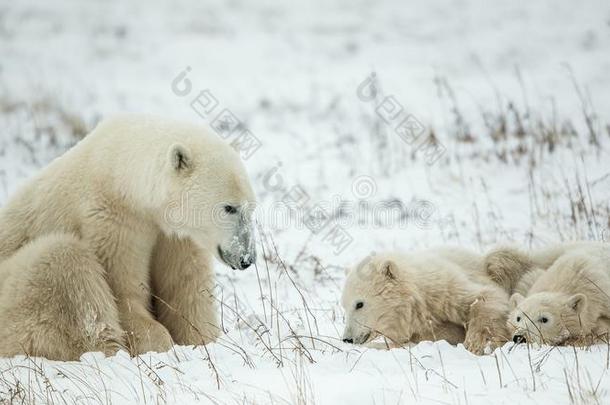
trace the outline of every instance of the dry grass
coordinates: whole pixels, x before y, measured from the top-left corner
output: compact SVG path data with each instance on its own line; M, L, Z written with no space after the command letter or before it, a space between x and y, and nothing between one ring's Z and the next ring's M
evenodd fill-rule
M586 93L574 82L581 103L585 132L575 129L574 119L545 118L534 113L526 102L505 101L500 96L495 110L481 108L480 118L485 132L477 132L472 129L481 126L468 122L447 79L438 77L436 81L439 95L447 106L453 133L434 132L442 142L464 146L451 149L442 163L447 165L467 159L523 167L529 174L528 191L532 221L529 238L534 240L540 222L556 224L554 230L560 239L582 238L599 240L610 226L610 205L606 199L597 199L592 189L605 178L589 178L583 155L603 151L610 133L610 126L600 123ZM337 327L333 336L322 336L320 324L339 324L342 315L307 288L300 278L306 270L314 274L315 282L340 294L340 269L315 254L305 242L295 258L284 257L272 234L261 226L259 230L262 261L256 267L258 297L262 310L260 314L235 292L230 280L215 288L215 296L221 313L222 329L237 331L221 337L216 344L238 356L244 367L255 369L260 361L271 360L276 367L285 369L291 396L283 399L268 392L269 403L313 405L317 401L308 366L322 356L340 353L353 361L350 370L355 371L367 350L344 350ZM193 390L180 369L181 354L174 351L172 361L161 362L142 355L128 361L122 386L109 386L107 382L113 378L98 365L82 364L83 368L93 368L98 380L92 381L59 364L45 365L38 359L28 359L27 364L10 362L8 367L0 371L0 404L64 404L81 403L110 404L118 396L127 401L155 404L171 401L178 391L205 402L221 404L214 393ZM68 110L51 97L27 104L0 100L0 118L16 130L0 140L0 155L9 154L16 147L24 149L23 164L38 167L45 164L48 156L57 155L82 137L91 126L84 118ZM378 118L367 112L360 118L369 124L371 140L382 163L375 171L391 177L396 170L404 170L419 158L405 150ZM538 377L545 361L554 349L550 349L537 359L533 356L528 345L529 376L518 376L512 369L510 359L502 353L493 355L498 378L480 373L484 386L495 384L502 387L516 383L525 390L545 390L544 383ZM601 380L593 380L578 361L578 350L573 351L575 367L564 369L565 383L572 404L599 403ZM414 398L421 397L418 376L439 378L447 389L459 389L460 381L451 380L439 350L440 369L431 369L409 349L409 364L404 364L405 383ZM557 194L557 185L547 183L541 165L546 155L571 152L578 169L560 173L562 193ZM202 345L199 351L218 390L226 388L226 372L216 359L213 351ZM470 231L459 227L449 213L441 233L448 240L458 240ZM481 246L486 244L485 233L479 221L484 215L475 205L474 234ZM279 299L278 286L299 299L299 306L288 307ZM173 383L169 388L163 373L172 369ZM607 352L604 361L608 370L610 362L610 346L606 337ZM349 156L350 141L336 147ZM6 190L6 172L0 171L0 182ZM249 398L234 398L234 403L253 403ZM574 344L587 348L592 341L581 341ZM468 403L468 394L465 390L461 399ZM42 149L48 150L44 158L40 159ZM244 342L255 347L256 351L249 350ZM28 376L25 381L22 376L25 368ZM55 386L62 380L62 389Z

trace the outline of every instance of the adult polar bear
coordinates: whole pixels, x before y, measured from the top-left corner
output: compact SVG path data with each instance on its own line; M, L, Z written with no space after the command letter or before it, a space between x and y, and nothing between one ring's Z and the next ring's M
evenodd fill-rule
M213 340L218 336L217 316L211 291L214 283L211 259L215 255L233 268L245 269L255 260L251 212L253 193L238 154L216 136L199 127L142 115L125 115L103 121L83 140L26 184L0 211L0 355L7 356L22 353L62 360L77 359L85 351L112 353L125 345L134 354L150 351L167 351L173 344L199 344ZM154 294L156 315L151 314L151 301Z

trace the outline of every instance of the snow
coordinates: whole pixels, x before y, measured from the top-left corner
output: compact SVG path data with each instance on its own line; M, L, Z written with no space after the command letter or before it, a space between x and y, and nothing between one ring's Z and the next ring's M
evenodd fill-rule
M251 358L257 366L245 365L243 359L230 350L214 345L209 349L220 375L220 383L214 376L205 350L180 347L169 353L145 355L132 360L124 351L106 360L101 354L89 353L84 355L79 363L62 363L20 358L4 361L12 370L3 372L3 379L10 381L20 377L23 385L31 382L33 389L29 399L33 402L74 403L308 403L327 404L371 403L446 403L457 404L488 403L490 398L497 404L526 403L566 403L571 395L575 403L604 403L607 398L607 347L595 347L587 351L562 348L528 351L525 345L510 351L506 348L491 356L474 356L461 347L455 348L444 342L424 342L408 350L381 351L354 348L334 353L316 353L317 363L311 364L295 351L286 354L283 367L278 367L263 356Z
M130 358L122 352L110 358L89 352L78 363L19 357L0 360L0 400L30 403L269 403L328 404L439 403L462 404L513 403L609 403L608 345L579 349L506 345L491 355L478 357L443 342L425 342L410 348L388 350L351 346L340 341L344 318L339 303L344 267L373 252L389 249L409 250L446 244L463 245L482 252L497 243L512 241L531 247L568 239L609 239L610 175L608 164L610 102L610 4L606 1L492 2L464 0L450 4L438 1L313 1L284 3L271 1L82 2L26 0L0 4L0 200L3 204L20 184L61 153L104 116L121 111L158 113L196 122L210 122L226 108L260 141L260 147L245 161L258 197L259 251L257 267L238 273L217 264L218 290L226 333L219 341L204 348L177 347L171 352ZM396 120L386 124L375 112L389 96L403 108L399 120L411 114L427 130L433 129L446 151L434 164L426 164L425 151L404 142L394 131ZM218 103L205 120L190 105L205 89ZM358 88L374 71L378 82L378 97L369 101L358 98ZM171 84L189 66L190 92L177 95ZM521 139L509 103L516 109L529 136ZM507 120L507 139L492 138L502 116ZM328 218L329 223L312 223L313 210ZM299 199L288 209L279 201ZM598 144L591 142L587 116ZM457 140L470 134L475 140ZM402 209L388 212L388 205Z

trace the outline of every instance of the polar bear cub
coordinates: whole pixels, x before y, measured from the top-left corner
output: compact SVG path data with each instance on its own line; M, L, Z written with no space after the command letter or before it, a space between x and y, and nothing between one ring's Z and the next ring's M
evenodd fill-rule
M444 339L453 344L463 342L467 349L478 354L483 353L488 345L493 349L507 341L506 318L508 314L508 294L491 280L483 271L481 256L462 249L444 248L406 254L392 253L370 255L348 272L341 302L346 314L346 325L342 340L347 343L364 344L384 335L393 345L401 345L410 342Z
M596 338L609 333L610 317L610 246L598 243L583 243L585 244L563 246L564 253L559 256L546 271L542 271L525 296L519 292L514 293L510 300L512 311L508 319L514 343L527 342L546 343L556 345L578 341L583 338Z
M567 252L579 249L604 246L598 242L576 241L550 245L546 247L525 251L515 246L499 246L486 253L483 262L484 271L492 280L503 288L510 294L518 293L525 295L536 281L556 260Z

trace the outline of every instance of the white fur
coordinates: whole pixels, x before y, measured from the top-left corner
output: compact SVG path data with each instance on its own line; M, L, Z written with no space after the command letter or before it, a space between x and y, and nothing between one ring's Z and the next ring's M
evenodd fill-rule
M346 316L345 340L361 345L382 334L395 344L432 339L444 339L452 343L463 342L468 349L476 353L482 353L487 345L496 346L506 341L505 321L508 310L508 295L484 274L481 256L465 250L446 248L405 254L391 253L375 255L362 262L349 271L343 292L342 301ZM362 302L362 308L357 307Z
M125 115L104 121L82 141L25 184L0 211L0 281L0 356L22 353L61 359L73 359L89 349L110 352L125 344L133 353L167 350L173 341L183 344L198 344L213 340L219 333L211 292L214 283L211 259L220 249L226 262L236 268L245 257L253 257L252 226L247 208L255 200L239 157L230 147L204 128L142 115ZM219 222L214 215L223 204L239 207L240 212ZM150 302L154 294L158 321L151 311Z
M518 292L522 294L526 294L538 277L546 270L562 255L569 250L599 246L599 242L588 242L578 241L552 245L543 248L526 251L514 246L500 246L491 250L485 255L483 264L486 274L494 281L506 290L510 294Z
M579 340L586 337L595 338L608 333L608 321L610 317L610 245L594 242L554 246L556 258L546 271L542 270L524 298L524 293L514 293L510 300L513 310L507 321L516 341L526 340L541 343L560 344ZM540 253L532 252L529 256L540 256Z

